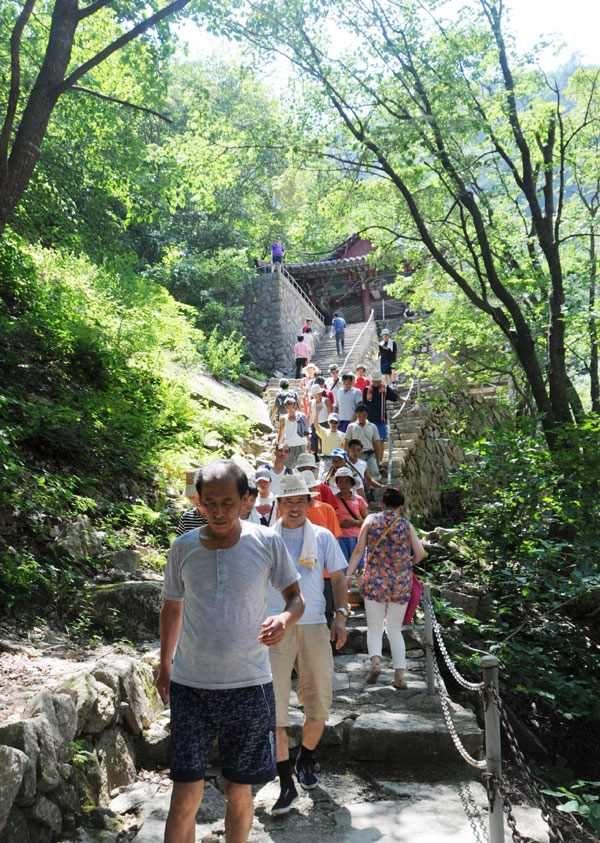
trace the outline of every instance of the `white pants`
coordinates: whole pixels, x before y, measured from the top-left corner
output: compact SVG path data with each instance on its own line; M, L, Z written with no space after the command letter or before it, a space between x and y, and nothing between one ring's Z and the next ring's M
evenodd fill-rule
M365 598L364 603L368 628L367 635L368 657L382 656L382 640L385 622L387 636L390 644L394 669L406 669L406 650L402 631L403 623L408 603L399 604L390 602L379 603Z

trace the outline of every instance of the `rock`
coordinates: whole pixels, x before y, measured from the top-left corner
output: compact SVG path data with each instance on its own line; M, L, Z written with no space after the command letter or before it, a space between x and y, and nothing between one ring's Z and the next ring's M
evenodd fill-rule
M455 760L456 750L445 723L437 711L381 711L360 714L350 731L349 753L351 758L364 761L391 762L418 757L422 761ZM466 710L453 705L453 718L459 735L468 752L476 756L482 747L482 734L477 725L474 715Z
M52 843L54 836L52 829L46 826L39 824L33 820L28 823L29 843Z
M138 765L147 770L169 766L170 756L171 733L167 725L159 721L157 723L151 724L150 728L137 738L135 742L136 761Z
M118 613L116 623L120 632L132 641L141 641L155 638L158 628L160 611L163 603L161 583L152 581L136 581L102 585L93 590L90 596L93 609L93 620L98 626L105 627L110 623L111 627L115 624L113 609Z
M133 786L117 796L109 803L109 807L115 814L138 813L143 805L152 801L157 793L158 785L154 783L141 781L136 781Z
M77 814L80 809L79 799L77 791L73 785L61 779L58 786L47 794L48 799L58 806L62 814L70 813Z
M52 694L48 690L44 690L33 699L27 706L25 710L26 715L33 717L40 715L44 716L50 728L57 761L67 761L71 756L71 744L75 736L77 724L77 714L75 705L71 697L66 694Z
M20 787L28 763L28 759L24 752L9 746L0 746L0 832L4 829Z
M72 743L77 732L77 709L74 701L69 694L53 693L52 698L57 724L61 742L57 750L57 758L59 762L70 760L72 756Z
M136 775L134 751L131 739L119 726L105 730L99 738L95 748L99 763L102 777L102 793L107 796L113 788L129 785L135 780Z
M164 705L160 699L154 683L154 675L150 665L127 656L100 660L94 671L95 676L106 680L106 684L118 682L120 701L120 712L123 722L134 734L138 734L149 726L164 711Z
M248 477L252 477L255 471L255 468L249 460L243 457L238 454L234 454L230 457L232 461L241 468Z
M20 806L32 804L35 798L36 786L36 770L38 751L38 745L34 720L29 719L6 724L0 727L0 744L20 750L27 758L19 790L15 799L15 805Z
M113 689L93 676L90 676L94 683L97 695L91 710L85 722L83 729L84 733L98 734L104 730L110 724L117 719L119 708L119 702Z
M71 781L77 792L80 806L84 812L88 812L99 803L102 790L102 775L98 758L93 751L92 744L84 740L78 751L73 757Z
M75 520L69 523L59 534L55 540L56 548L59 555L74 557L82 556L95 558L101 554L102 550L101 540L93 529L88 517L84 515L78 515Z
M441 596L449 602L451 606L462 609L468 616L475 618L477 615L479 604L479 596L467 594L445 588L441 592Z
M62 830L62 817L60 809L43 794L38 793L33 805L25 810L25 814L29 821L33 821L48 828L57 833Z
M74 676L64 682L62 686L57 690L59 694L69 694L74 702L76 713L76 734L82 734L86 723L97 701L97 684L93 676L87 673L83 673Z
M26 843L30 843L30 838L27 823L23 811L15 806L10 812L3 828L0 832L0 843Z
M105 558L108 565L121 571L128 573L133 573L138 569L140 562L140 554L138 550L124 549L120 549L107 554Z
M59 776L57 760L52 729L45 715L41 714L31 721L34 725L35 732L38 745L36 786L38 790L43 792L51 790L59 785Z
M240 385L261 398L267 386L267 383L252 377L246 374L240 374L238 377Z

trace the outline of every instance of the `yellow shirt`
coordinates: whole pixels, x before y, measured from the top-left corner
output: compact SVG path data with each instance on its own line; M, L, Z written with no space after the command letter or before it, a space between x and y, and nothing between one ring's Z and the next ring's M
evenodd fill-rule
M338 430L334 432L334 431L316 425L315 428L317 434L322 441L322 452L324 456L330 456L335 448L344 448L344 434Z

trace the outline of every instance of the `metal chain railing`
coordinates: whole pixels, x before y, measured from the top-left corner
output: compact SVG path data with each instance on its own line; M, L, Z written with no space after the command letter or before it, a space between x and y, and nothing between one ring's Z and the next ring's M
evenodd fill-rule
M482 663L484 667L484 682L470 682L463 677L453 663L443 640L440 626L435 614L430 596L430 589L426 585L423 596L426 612L426 631L429 626L429 637L434 634L442 657L450 673L460 686L480 694L484 703L486 726L486 760L478 761L471 756L462 743L452 720L450 709L450 702L431 643L426 648L426 655L438 689L443 716L456 749L464 760L475 768L488 770L482 776L489 802L490 843L504 843L504 829L502 818L494 809L498 799L502 801L502 806L514 843L536 843L532 838L522 835L518 830L509 794L510 790L502 779L500 749L500 722L503 726L516 762L528 785L532 796L539 804L542 817L548 827L549 838L552 843L565 843L565 839L552 816L550 807L529 767L518 742L497 687L498 660L493 657L485 657Z
M424 598L424 602L428 604L431 611L432 626L435 634L442 657L451 674L458 684L469 690L480 692L484 687L484 682L471 682L465 679L459 672L453 663L443 640L440 627L434 612L431 601Z
M564 838L560 830L553 821L548 803L543 794L535 778L531 772L523 753L518 744L516 736L508 717L501 697L497 689L493 688L491 692L510 746L518 766L523 774L535 799L539 802L543 819L548 825L551 840L555 840L564 843ZM501 793L504 804L510 806L510 800ZM520 840L527 839L519 836Z
M452 720L449 702L450 698L445 688L437 663L434 658L434 672L438 688L440 701L445 721L456 749L466 762L477 769L486 769L487 764L485 760L478 761L472 757L462 743Z

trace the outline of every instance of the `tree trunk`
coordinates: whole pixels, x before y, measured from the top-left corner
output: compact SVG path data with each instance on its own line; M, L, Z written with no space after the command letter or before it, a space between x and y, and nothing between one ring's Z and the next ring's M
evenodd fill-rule
M26 188L39 158L43 141L51 115L61 91L61 87L70 61L75 31L78 23L78 0L56 0L53 13L45 57L23 113L11 150L5 179L0 187L0 236Z
M590 392L592 411L600 416L600 400L599 357L597 321L595 314L596 297L597 263L595 244L595 234L592 226L590 232L590 272L588 302L588 329L590 341L590 362L589 366L590 376Z

